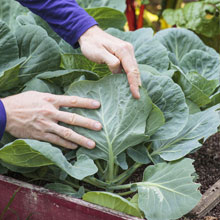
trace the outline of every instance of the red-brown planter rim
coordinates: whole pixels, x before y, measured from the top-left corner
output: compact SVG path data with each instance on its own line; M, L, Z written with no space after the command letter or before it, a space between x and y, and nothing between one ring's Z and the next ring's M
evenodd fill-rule
M17 219L24 220L31 214L30 220L142 220L139 218L130 216L113 210L89 203L85 201L50 191L42 187L37 186L8 177L0 175L0 214L8 203L14 192L18 190L12 203L9 209L4 217L5 220L13 220Z

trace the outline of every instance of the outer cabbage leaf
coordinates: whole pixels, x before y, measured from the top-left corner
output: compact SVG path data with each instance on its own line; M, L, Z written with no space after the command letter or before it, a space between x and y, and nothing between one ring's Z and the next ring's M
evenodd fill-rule
M28 9L22 6L17 2L13 0L0 0L0 6L1 4L0 11L0 20L2 20L6 22L12 30L13 29L14 29L17 23L16 22L16 17L19 15L26 14L28 11Z
M148 72L142 72L141 75L143 88L147 89L148 93L152 100L155 105L158 106L163 113L165 118L165 124L159 128L156 132L151 138L153 140L159 140L168 139L177 135L183 128L187 122L188 112L188 108L186 104L184 95L180 87L173 82L169 77L165 76L157 76L153 75Z
M199 50L193 50L188 53L184 55L180 63L180 67L182 68L185 73L192 72L196 72L198 73L205 78L209 80L217 79L218 81L220 78L220 57L210 55L209 53Z
M74 165L68 162L62 153L62 151L48 143L34 140L22 139L18 139L13 142L6 145L0 149L0 159L6 163L22 167L40 167L50 165L55 165L57 166L73 177L80 180L84 178L97 172L97 168L93 161L85 155L80 155Z
M201 143L198 141L203 138L205 139L217 132L217 129L220 123L220 119L217 111L215 110L220 108L220 104L204 111L199 112L191 115L189 115L188 121L186 125L182 131L174 138L168 140L160 141L155 141L152 143L153 153L150 155L153 156L160 155L164 160L171 161L176 160L183 157L195 149L201 146Z
M0 71L1 71L8 67L8 63L19 58L19 51L15 35L11 32L9 28L4 22L0 20L0 55L1 53L0 60Z
M77 132L94 140L96 143L95 153L97 158L99 156L107 161L114 160L114 158L129 147L140 143L147 139L146 135L144 135L146 125L146 121L152 109L152 103L146 92L143 88L140 89L141 97L139 100L134 99L131 94L126 76L125 74L109 75L98 81L82 81L74 83L71 85L66 93L68 95L73 95L90 98L100 101L101 105L100 109L96 110L80 109L68 109L70 111L95 120L100 121L103 127L101 131L97 132L80 127L70 127ZM86 150L85 148L84 152L89 151L90 155L93 150Z
M145 64L149 65L153 67L157 70L161 72L168 70L169 62L168 54L166 48L162 45L154 38L153 37L153 30L149 28L144 28L131 32L123 32L119 30L111 28L107 30L107 32L121 39L129 42L133 45L135 53L135 56L139 64Z
M104 7L104 6L116 9L122 11L120 12L124 12L126 7L126 5L125 1L111 0L77 0L77 2L81 7L85 8L89 8Z
M47 32L39 26L33 25L20 26L20 27L16 29L16 35L20 51L20 57L27 57L27 60L20 70L20 79L25 82L29 80L37 74L47 71L59 70L60 60L60 55L59 48L55 41L47 35Z
M166 220L177 219L181 217L185 214L189 212L199 201L201 197L200 193L198 190L199 184L194 183L192 175L195 171L191 159L185 159L180 161L172 163L160 163L156 165L147 167L144 172L143 178L143 182L137 183L138 193L138 204L140 209L144 212L145 216L148 220Z
M202 42L198 36L191 31L181 28L170 28L157 32L155 35L155 39L156 39L165 46L170 53L172 54L168 56L173 59L170 60L176 65L178 65L181 60L182 60L183 56L193 50L198 50L206 52L210 54L211 55L219 57L219 54L213 50L214 49L208 47Z
M108 192L97 192L93 191L95 192L89 192L85 194L84 193L83 200L84 200L95 204L109 208L115 210L125 213L129 215L136 216L141 218L143 217L140 210L132 203L120 196L116 194Z
M123 28L126 22L126 18L124 14L124 13L114 9L106 7L101 7L99 8L94 8L86 9L87 13L90 15L97 21L99 25L102 29L106 29L110 27L121 29L123 30Z

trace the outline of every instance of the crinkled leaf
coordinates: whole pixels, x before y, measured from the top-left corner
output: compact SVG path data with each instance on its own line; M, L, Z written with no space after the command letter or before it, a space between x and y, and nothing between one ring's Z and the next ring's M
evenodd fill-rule
M193 50L188 53L184 55L180 63L180 67L182 68L185 73L192 72L196 72L208 80L212 80L215 79L219 80L220 74L220 57L210 55L206 52L199 50Z
M184 93L186 98L190 100L200 107L205 105L210 102L209 95L206 95L200 88L193 84L187 76L183 72L179 71L177 71L174 75L173 79L182 89ZM199 83L201 86L203 85ZM203 79L205 80L204 77ZM196 74L195 72L194 74ZM201 75L200 77L202 77Z
M111 74L111 72L106 64L98 64L89 60L84 56L81 54L62 54L61 57L61 66L65 69L78 69L87 70L94 73L99 75L101 77Z
M121 29L123 30L123 28L126 22L126 19L125 14L115 9L107 7L100 7L98 8L92 8L86 9L87 13L93 17L98 23L99 25L102 29L106 29L110 27Z
M85 194L84 193L83 200L84 200L95 204L109 208L115 210L125 213L129 215L136 216L142 218L142 215L140 210L132 203L120 196L119 195L108 192L97 192L93 191L95 192L89 192Z
M80 155L74 165L68 162L62 153L62 151L48 143L34 140L23 139L18 139L13 142L6 145L0 149L0 159L5 162L16 166L27 167L39 167L51 165L55 165L57 166L66 172L71 176L77 179L82 179L97 172L97 168L92 160L85 155Z
M99 76L93 72L88 70L76 69L72 70L63 70L51 71L43 73L37 76L39 78L47 81L56 85L60 87L65 87L70 85L76 79L83 75L84 75L86 79L91 80L95 80L99 79Z
M104 128L99 132L86 129L79 127L71 127L74 131L92 139L96 142L96 154L101 153L103 159L108 160L115 157L129 147L138 144L147 139L146 135L144 135L146 120L152 108L152 103L146 92L143 88L140 89L141 97L139 100L133 98L130 91L126 76L125 74L109 75L98 81L82 81L74 83L71 85L66 93L68 95L77 95L83 97L91 98L100 101L101 105L100 109L96 110L80 109L69 109L69 111L74 112L83 116L99 121ZM90 154L94 150L89 150Z
M154 38L153 37L153 33L152 29L148 28L144 28L131 32L123 32L119 30L111 28L110 27L107 31L107 32L125 41L129 42L133 45L135 53L135 56L139 64L145 64L149 65L153 67L157 70L162 72L167 70L169 65L169 61L168 54L166 48L161 44Z
M121 11L122 12L124 12L126 7L126 5L125 1L111 0L97 0L99 1L95 0L96 1L92 0L77 0L77 2L81 7L86 8L91 8L102 7L106 6L107 7L114 8Z
M188 121L186 125L182 131L174 138L168 140L162 141L154 141L152 144L153 151L152 156L159 155L165 160L170 161L176 160L183 157L189 153L193 150L201 146L199 140L203 138L205 139L217 132L217 129L220 123L220 119L218 113L216 109L220 108L220 106L218 105L203 111L199 112L191 115L189 115Z
M82 187L80 187L78 193L75 189L74 190L71 186L59 183L49 183L51 184L46 184L44 187L52 191L54 191L58 193L64 194L75 198L82 198L82 197L84 193L84 188Z
M179 86L174 83L169 77L165 76L157 76L153 75L148 72L142 72L141 74L142 82L142 86L147 89L148 93L151 98L153 103L160 108L164 115L165 119L165 124L161 126L151 138L151 139L155 140L162 139L169 139L169 137L173 137L177 135L181 131L185 125L187 121L188 112L188 108L186 104L184 95Z
M187 3L183 8L175 10L171 9L168 9L163 12L163 16L164 18L169 24L179 26L177 27L182 27L193 30L197 33L201 34L208 37L212 37L220 34L219 24L220 20L219 15L220 7L216 7L217 2L209 1L210 2L204 1L199 1L201 2L197 2Z
M27 57L27 60L20 70L20 75L23 75L23 80L26 81L30 80L34 76L39 73L47 71L59 70L60 60L60 55L59 48L55 41L47 35L47 33L44 29L39 26L33 25L26 25L20 27L16 29L16 35L20 51L20 57Z
M153 166L149 166L145 169L143 178L143 182L137 184L138 192L138 204L140 209L144 212L145 216L148 220L166 220L177 219L181 217L185 214L189 212L199 201L201 197L200 193L198 189L199 184L194 183L192 175L195 171L191 159L186 159L173 163L160 163Z

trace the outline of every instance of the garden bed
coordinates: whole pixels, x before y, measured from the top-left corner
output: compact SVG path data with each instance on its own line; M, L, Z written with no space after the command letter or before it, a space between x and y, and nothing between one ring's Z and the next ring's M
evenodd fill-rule
M55 193L38 186L36 186L16 180L10 177L0 176L0 193L1 197L0 206L0 213L8 202L15 191L19 189L15 196L15 198L10 207L10 209L4 217L8 220L17 218L18 215L20 219L26 219L31 214L31 219L67 219L65 220L72 219L82 220L87 219L91 220L94 219L116 220L125 219L135 220L140 219L133 217L105 208L77 199ZM195 153L190 155L190 158L195 159L195 163L194 163L198 176L197 182L201 183L200 191L203 193L219 179L219 170L220 162L219 158L220 150L220 133L217 133L208 139L200 150ZM205 216L211 216L213 220L220 218L220 203ZM141 168L132 176L137 182L137 179L141 178L143 168ZM184 217L180 220L187 220L191 219L196 220L201 220L208 219L208 217L202 218L195 218L197 217L190 218ZM20 177L17 174L16 177Z

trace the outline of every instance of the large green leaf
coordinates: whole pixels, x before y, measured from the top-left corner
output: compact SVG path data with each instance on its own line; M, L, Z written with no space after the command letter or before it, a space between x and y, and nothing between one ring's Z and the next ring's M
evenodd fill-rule
M140 209L144 212L145 216L148 220L167 220L176 219L181 217L185 214L189 212L200 200L201 196L198 190L199 184L193 183L193 179L192 175L195 171L191 159L185 159L178 162L172 163L160 163L156 165L147 167L144 172L143 178L143 182L137 183L138 193L138 204Z
M146 71L141 73L142 84L145 89L147 89L148 93L152 100L155 105L158 106L163 113L165 118L165 124L161 126L151 138L152 140L156 140L169 139L170 137L174 137L182 130L185 125L187 121L188 113L188 109L186 104L184 95L180 87L173 82L169 77L165 76L159 76L153 75Z
M94 8L86 9L87 13L93 17L98 23L99 25L102 29L106 29L111 27L121 29L123 30L123 28L126 22L126 18L124 14L124 13L114 9L106 7L101 7L99 8Z
M52 191L54 191L58 193L60 193L76 198L82 198L83 193L84 195L84 191L83 187L79 189L78 193L76 190L75 190L70 186L65 184L57 183L49 183L51 184L46 184L44 187Z
M67 173L71 176L77 179L82 179L97 172L97 168L92 160L85 155L80 155L74 165L68 162L62 153L62 151L48 143L34 140L23 139L18 139L13 142L6 145L0 149L0 159L6 163L11 164L16 166L27 167L39 167L51 165L56 165Z
M85 76L86 79L91 80L95 80L99 79L98 74L97 76L94 72L87 70L77 69L73 69L71 70L63 70L51 71L40 74L37 77L41 79L43 79L60 87L65 87L71 84L76 79L80 77L81 76Z
M206 2L208 1L202 1L198 2L194 2L186 4L184 8L179 9L175 10L171 9L167 9L163 12L163 16L166 21L170 24L173 25L177 25L178 27L182 27L190 29L194 31L207 37L212 37L216 35L220 34L220 30L219 25L220 20L219 16L220 6L215 5L218 3L212 1Z
M114 8L121 11L122 12L124 12L126 7L126 5L125 0L119 0L121 1L115 0L77 0L77 2L81 7L86 8L94 8L107 6L106 7Z
M200 107L205 105L209 103L210 102L210 98L209 97L214 90L218 84L218 81L212 80L211 81L207 80L196 72L191 72L186 75L179 69L174 75L173 79L182 89L184 93L186 98L190 100Z
M60 60L60 55L59 48L55 41L47 35L47 33L44 29L39 26L33 25L20 26L20 27L16 29L16 35L20 51L20 57L27 57L27 60L20 70L20 73L23 77L23 81L27 81L31 79L35 75L47 71L59 70Z
M61 57L61 66L65 69L77 69L88 70L89 72L93 72L101 77L111 74L111 72L106 64L98 64L87 59L84 55L80 54L62 54Z
M89 192L85 194L84 193L83 200L84 200L95 204L109 208L115 210L125 213L129 215L136 216L141 218L143 217L140 210L133 204L127 200L120 196L116 194L108 192L97 192L93 191L95 192Z
M169 65L169 61L168 54L166 48L162 45L155 39L153 37L153 30L149 28L145 28L141 29L131 32L123 32L119 30L111 28L106 31L107 32L121 39L129 42L133 45L135 52L135 56L139 64L147 64L153 67L159 71L162 72L167 70Z
M19 82L19 76L18 78L19 72L19 70L22 63L24 62L25 58L21 58L8 63L6 68L6 64L4 67L5 70L1 70L1 67L0 70L0 92L5 91L7 91L18 86Z
M188 121L186 125L180 133L174 138L168 140L160 141L154 141L152 145L153 150L152 156L160 155L164 160L171 161L176 160L183 157L189 153L193 150L201 146L199 140L203 138L205 139L217 132L217 129L220 123L220 119L218 113L216 109L220 108L220 106L218 105L201 112L199 112L189 116Z
M61 88L58 86L49 82L47 82L36 77L32 79L31 80L24 84L24 87L23 92L28 91L36 91L46 93L57 94L61 94L63 93Z
M0 11L0 20L2 20L6 22L12 30L16 25L16 18L18 15L25 14L28 12L28 9L20 5L19 3L14 0L0 0L0 6L1 4Z
M114 160L115 157L129 147L138 144L147 139L143 132L145 132L146 120L150 113L152 108L152 103L146 92L143 88L140 89L141 97L139 100L133 98L130 91L126 76L125 74L117 74L108 76L96 82L88 81L82 81L74 83L71 85L66 93L68 95L78 95L78 96L91 98L100 101L101 105L100 109L96 110L80 109L69 109L69 111L74 112L81 115L101 122L103 127L101 131L97 132L79 127L73 127L73 130L92 139L96 142L96 158L100 154L101 157L107 161ZM90 154L93 150L89 150Z
M200 50L208 53L211 55L219 57L219 55L212 49L206 46L205 45L196 34L186 29L182 28L170 28L158 32L156 33L155 38L166 47L169 52L171 53L170 58L172 57L172 62L176 65L182 60L183 56L193 50Z
M19 51L17 43L16 38L9 28L4 22L0 20L0 59L0 71L1 71L8 67L8 63L19 58Z
M209 55L209 53L199 50L193 50L188 53L184 55L180 63L180 67L182 68L185 73L192 72L196 72L203 76L205 78L209 80L217 79L218 81L220 78L220 56L218 57L213 56Z

